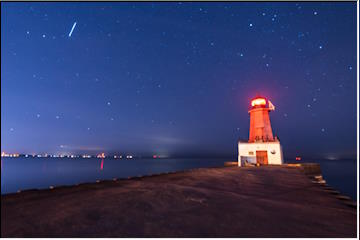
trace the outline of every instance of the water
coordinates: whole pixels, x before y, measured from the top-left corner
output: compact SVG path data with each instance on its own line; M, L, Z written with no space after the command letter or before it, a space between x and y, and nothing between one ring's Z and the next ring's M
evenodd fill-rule
M130 159L114 159L108 158L104 159L92 158L88 159L84 158L20 158L2 158L1 175L1 194L16 192L19 190L38 188L49 188L49 186L72 185L79 183L90 182L94 182L97 180L103 180L117 178L125 178L133 176L148 175L159 173L163 173L203 167L212 167L223 166L225 161L230 161L227 159Z
M302 161L304 160L298 161L284 161L286 162L299 163L306 162L319 163L321 167L322 176L326 181L327 184L341 192L341 193L350 197L356 201L357 199L357 165L355 159L343 159L341 160L320 160Z
M133 159L129 160L123 159L100 159L94 158L88 159L76 158L78 159L64 158L3 158L1 161L1 194L16 192L19 190L38 188L49 188L49 186L72 185L74 184L116 178L125 178L133 176L147 175L204 167L212 167L223 166L224 162L230 160L221 158L215 159ZM349 196L356 200L356 160L321 160L317 161L310 161L320 163L323 176L329 185L337 189L344 194Z

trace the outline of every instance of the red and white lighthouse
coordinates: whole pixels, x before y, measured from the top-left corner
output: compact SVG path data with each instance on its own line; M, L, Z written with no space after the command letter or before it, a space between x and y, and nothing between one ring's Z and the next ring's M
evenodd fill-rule
M264 165L271 164L283 164L283 158L282 149L279 141L277 137L274 137L270 121L269 112L275 110L274 105L267 99L263 97L257 97L251 100L250 108L249 112L250 116L250 120L249 139L247 142L243 142L239 141L238 146L239 155L238 156L238 165L241 166L249 164L260 164Z
M267 101L265 98L261 97L256 97L258 98L254 98L251 102L251 109L249 110L250 118L249 142L264 141L272 141L274 140L270 121L269 114L270 111L274 110L274 108L270 101ZM273 107L271 109L269 105Z

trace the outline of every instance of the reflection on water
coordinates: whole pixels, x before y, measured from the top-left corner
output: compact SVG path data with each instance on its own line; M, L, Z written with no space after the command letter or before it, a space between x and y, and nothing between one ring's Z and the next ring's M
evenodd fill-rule
M79 158L75 159L67 158L3 158L1 161L1 194L9 193L27 189L40 188L49 188L49 186L70 185L87 182L94 182L99 179L127 178L132 176L147 175L204 167L210 167L223 166L224 162L230 160L228 159L146 159L101 159L99 164L99 158ZM340 160L334 161L328 160L312 161L310 162L320 162L322 173L328 184L356 200L356 160Z
M100 170L103 170L104 162L104 157L101 161L100 168Z

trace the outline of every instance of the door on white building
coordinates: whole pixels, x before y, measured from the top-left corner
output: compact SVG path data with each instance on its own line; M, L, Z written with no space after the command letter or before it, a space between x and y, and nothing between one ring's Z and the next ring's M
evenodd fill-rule
M256 151L256 162L262 165L267 165L268 163L268 158L267 151Z

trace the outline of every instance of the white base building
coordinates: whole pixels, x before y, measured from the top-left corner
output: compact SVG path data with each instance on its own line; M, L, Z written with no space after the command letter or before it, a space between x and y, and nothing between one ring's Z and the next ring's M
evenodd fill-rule
M274 141L270 142L238 142L238 167L244 166L248 164L256 164L258 163L263 165L272 164L283 164L283 155L281 146L279 141Z

